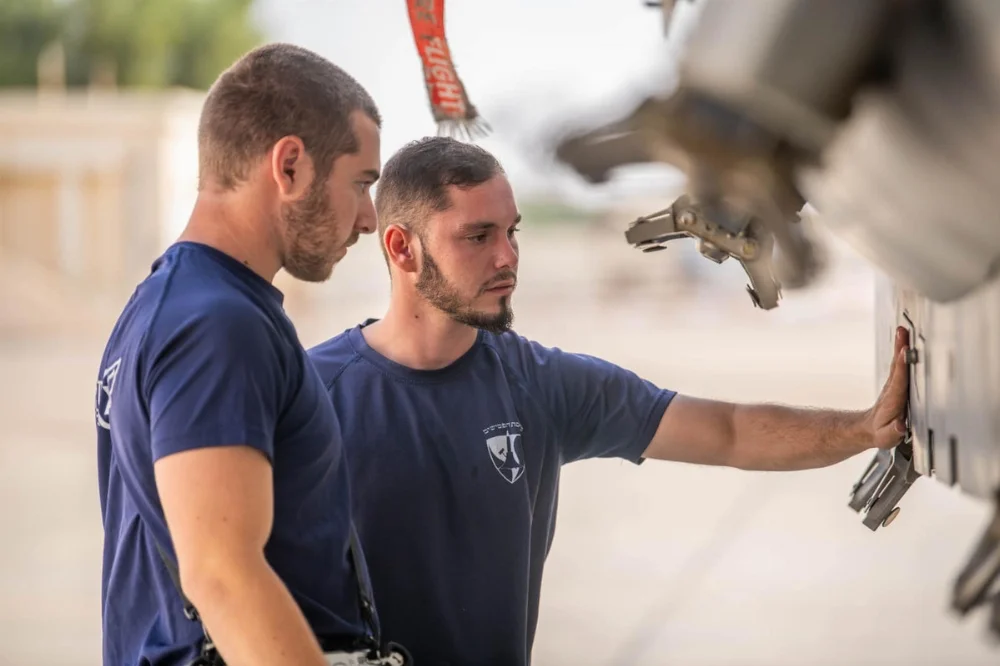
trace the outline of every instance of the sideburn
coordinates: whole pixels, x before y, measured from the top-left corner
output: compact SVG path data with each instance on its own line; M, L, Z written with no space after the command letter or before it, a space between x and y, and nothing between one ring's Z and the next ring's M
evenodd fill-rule
M332 205L324 189L325 179L316 178L304 199L296 204L287 205L283 210L286 226L286 235L285 242L286 252L284 267L291 276L304 281L313 282L322 282L330 276L332 269L333 248L326 236L333 233L336 225L333 216Z

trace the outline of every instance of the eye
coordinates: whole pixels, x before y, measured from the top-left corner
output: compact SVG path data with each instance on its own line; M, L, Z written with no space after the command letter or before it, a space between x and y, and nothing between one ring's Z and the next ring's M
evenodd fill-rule
M487 238L487 234L485 233L469 236L469 240L474 243L480 244L485 242Z
M508 230L508 237L513 237L516 233L520 231L519 227L515 225Z

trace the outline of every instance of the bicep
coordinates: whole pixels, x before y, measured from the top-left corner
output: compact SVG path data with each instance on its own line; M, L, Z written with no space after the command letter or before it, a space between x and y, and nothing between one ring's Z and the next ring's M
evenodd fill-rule
M649 445L644 454L646 458L707 465L729 465L732 458L735 441L734 419L735 413L735 404L681 395L677 395L664 413Z
M261 556L271 529L273 513L273 492L271 466L265 456L253 448L235 443L223 446L187 450L161 458L154 466L157 489L181 573L196 576L198 571L217 571L233 560Z
M190 450L238 444L253 448L272 460L274 433L283 401L286 371L280 354L279 343L258 314L241 310L234 312L213 312L195 316L160 340L155 352L150 352L149 370L145 373L144 390L148 407L153 460Z

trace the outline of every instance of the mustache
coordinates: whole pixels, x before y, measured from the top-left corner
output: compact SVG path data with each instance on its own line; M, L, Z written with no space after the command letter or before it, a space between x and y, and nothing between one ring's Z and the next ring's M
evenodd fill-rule
M485 291L494 287L503 282L511 281L516 288L517 282L517 276L515 272L510 270L506 270L498 274L481 288L480 293L485 293Z

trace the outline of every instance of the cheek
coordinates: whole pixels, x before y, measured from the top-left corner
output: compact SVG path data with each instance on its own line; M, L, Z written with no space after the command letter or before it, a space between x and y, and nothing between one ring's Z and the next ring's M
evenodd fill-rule
M441 249L439 245L432 253L432 257L436 270L445 281L449 283L454 290L464 292L469 281L468 275L471 271L468 267L473 260L468 254L451 248L447 250Z
M480 256L473 259L453 266L453 274L455 278L455 284L460 286L466 296L474 297L478 296L483 285L493 278L495 273L490 262Z
M337 187L331 195L330 200L333 214L336 220L337 227L343 229L349 229L353 227L358 215L359 207L359 201L356 192L350 187Z

